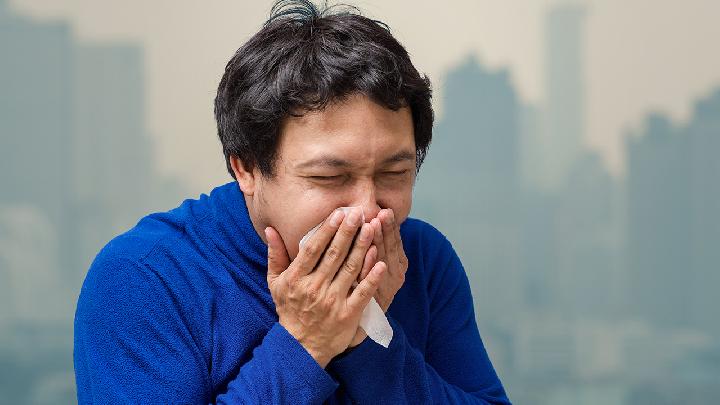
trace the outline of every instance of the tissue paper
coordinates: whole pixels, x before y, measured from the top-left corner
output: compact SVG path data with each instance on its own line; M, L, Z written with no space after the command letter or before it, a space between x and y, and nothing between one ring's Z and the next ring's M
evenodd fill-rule
M365 308L361 316L360 325L370 338L377 343L386 348L389 346L393 336L393 331L382 309L373 296ZM300 248L317 230L321 224L318 224L302 237L299 243ZM347 214L350 209L360 209L363 223L365 222L364 214L361 207L339 207ZM358 285L355 282L353 286Z

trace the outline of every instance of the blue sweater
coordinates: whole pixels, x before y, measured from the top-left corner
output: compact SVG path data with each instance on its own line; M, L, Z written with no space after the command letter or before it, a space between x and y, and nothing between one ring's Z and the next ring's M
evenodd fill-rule
M385 349L368 338L356 348L333 359L324 370L280 324L266 283L267 246L253 228L242 193L235 181L216 188L196 200L188 199L171 211L144 216L134 228L110 241L95 258L82 285L75 316L74 361L79 403L293 403L337 403L388 404L453 403L509 404L507 396L492 366L477 330L468 280L456 253L446 238L428 223L409 218L401 225L401 235L409 264L405 282L386 314L395 333L389 348Z

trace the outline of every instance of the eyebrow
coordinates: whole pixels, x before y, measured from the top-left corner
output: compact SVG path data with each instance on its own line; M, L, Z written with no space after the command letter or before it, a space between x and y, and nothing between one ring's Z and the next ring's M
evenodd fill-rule
M300 163L296 165L296 169L301 169L316 166L322 166L336 168L348 168L353 166L351 162L332 155L323 155ZM412 161L416 158L416 154L406 150L397 153L386 159L380 164L384 165L407 161Z

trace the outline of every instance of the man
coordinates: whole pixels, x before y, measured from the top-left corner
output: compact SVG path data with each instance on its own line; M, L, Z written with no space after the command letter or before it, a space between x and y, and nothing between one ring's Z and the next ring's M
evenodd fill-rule
M83 285L76 313L74 354L79 402L122 403L466 403L505 404L509 402L478 335L467 277L450 243L433 226L409 217L414 180L430 143L433 117L428 79L419 75L406 52L383 25L346 9L334 14L307 1L279 1L265 26L240 48L228 64L218 90L215 107L219 135L232 181L168 212L149 215L128 232L110 241L94 260ZM368 338L359 324L362 312L374 296L392 326L393 336L387 349ZM319 228L300 247L301 238L320 223Z

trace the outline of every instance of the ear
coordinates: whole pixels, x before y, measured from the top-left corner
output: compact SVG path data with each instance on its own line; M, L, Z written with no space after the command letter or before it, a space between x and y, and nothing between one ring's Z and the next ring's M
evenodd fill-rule
M239 158L235 156L231 156L230 159L231 166L235 175L235 177L243 193L247 195L253 195L255 190L255 185L256 179L255 174L253 170L248 170L244 164Z

